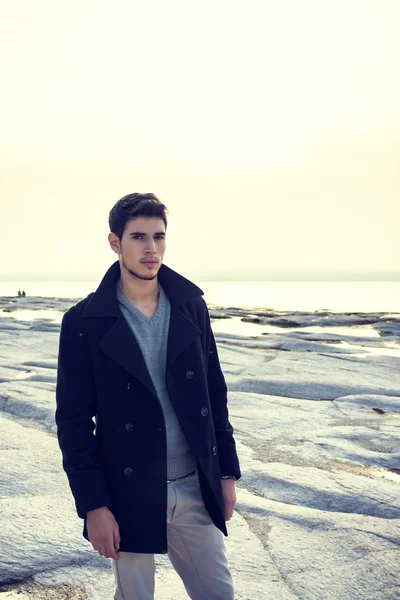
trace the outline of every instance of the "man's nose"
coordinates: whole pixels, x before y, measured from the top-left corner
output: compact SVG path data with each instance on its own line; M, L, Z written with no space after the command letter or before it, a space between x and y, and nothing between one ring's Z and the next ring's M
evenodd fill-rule
M146 243L146 252L152 252L152 253L156 252L157 249L156 248L155 239L154 241L153 239L149 241L147 245Z

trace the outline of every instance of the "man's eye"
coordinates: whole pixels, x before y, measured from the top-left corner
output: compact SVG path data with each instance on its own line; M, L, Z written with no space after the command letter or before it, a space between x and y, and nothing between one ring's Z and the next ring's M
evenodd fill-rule
M133 239L138 239L143 237L140 235L134 235L133 237L132 235Z
M156 236L156 239L160 239L161 240L165 239L165 236L161 235L160 236Z

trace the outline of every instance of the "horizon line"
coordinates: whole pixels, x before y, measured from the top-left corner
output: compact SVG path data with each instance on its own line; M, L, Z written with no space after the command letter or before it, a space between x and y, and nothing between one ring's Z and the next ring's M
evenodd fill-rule
M346 281L353 279L367 278L370 281L400 281L400 270L384 271L358 271L338 271L334 272L306 271L296 272L292 271L270 272L249 272L239 271L235 273L230 272L200 273L185 274L181 273L184 277L194 279L205 282L244 282L291 281L300 281L307 280L322 281L327 280ZM35 274L29 273L10 273L6 274L0 274L0 283L10 282L26 281L33 282L100 282L105 274L86 273L82 274L74 273L39 273Z

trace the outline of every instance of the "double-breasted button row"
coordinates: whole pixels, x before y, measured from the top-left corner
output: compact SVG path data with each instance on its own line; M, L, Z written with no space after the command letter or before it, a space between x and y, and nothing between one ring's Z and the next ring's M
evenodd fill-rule
M125 477L126 476L131 476L133 473L133 469L130 467L126 467L123 472L124 472Z
M201 412L202 417L203 416L207 416L209 411L207 407L202 407L200 412Z

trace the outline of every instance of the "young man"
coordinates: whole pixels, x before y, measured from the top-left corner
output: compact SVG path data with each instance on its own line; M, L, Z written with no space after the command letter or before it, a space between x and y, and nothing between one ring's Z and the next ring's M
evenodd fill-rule
M63 463L75 501L78 516L84 520L83 535L100 555L111 559L116 585L114 600L149 600L154 598L155 554L166 552L182 580L190 598L197 600L234 599L232 580L227 564L223 535L227 536L226 522L231 518L236 500L235 481L241 476L232 427L228 419L227 390L202 290L185 278L163 264L167 223L166 208L153 194L133 193L119 200L109 213L109 244L118 257L106 273L96 291L67 311L63 318L60 337L55 418Z

